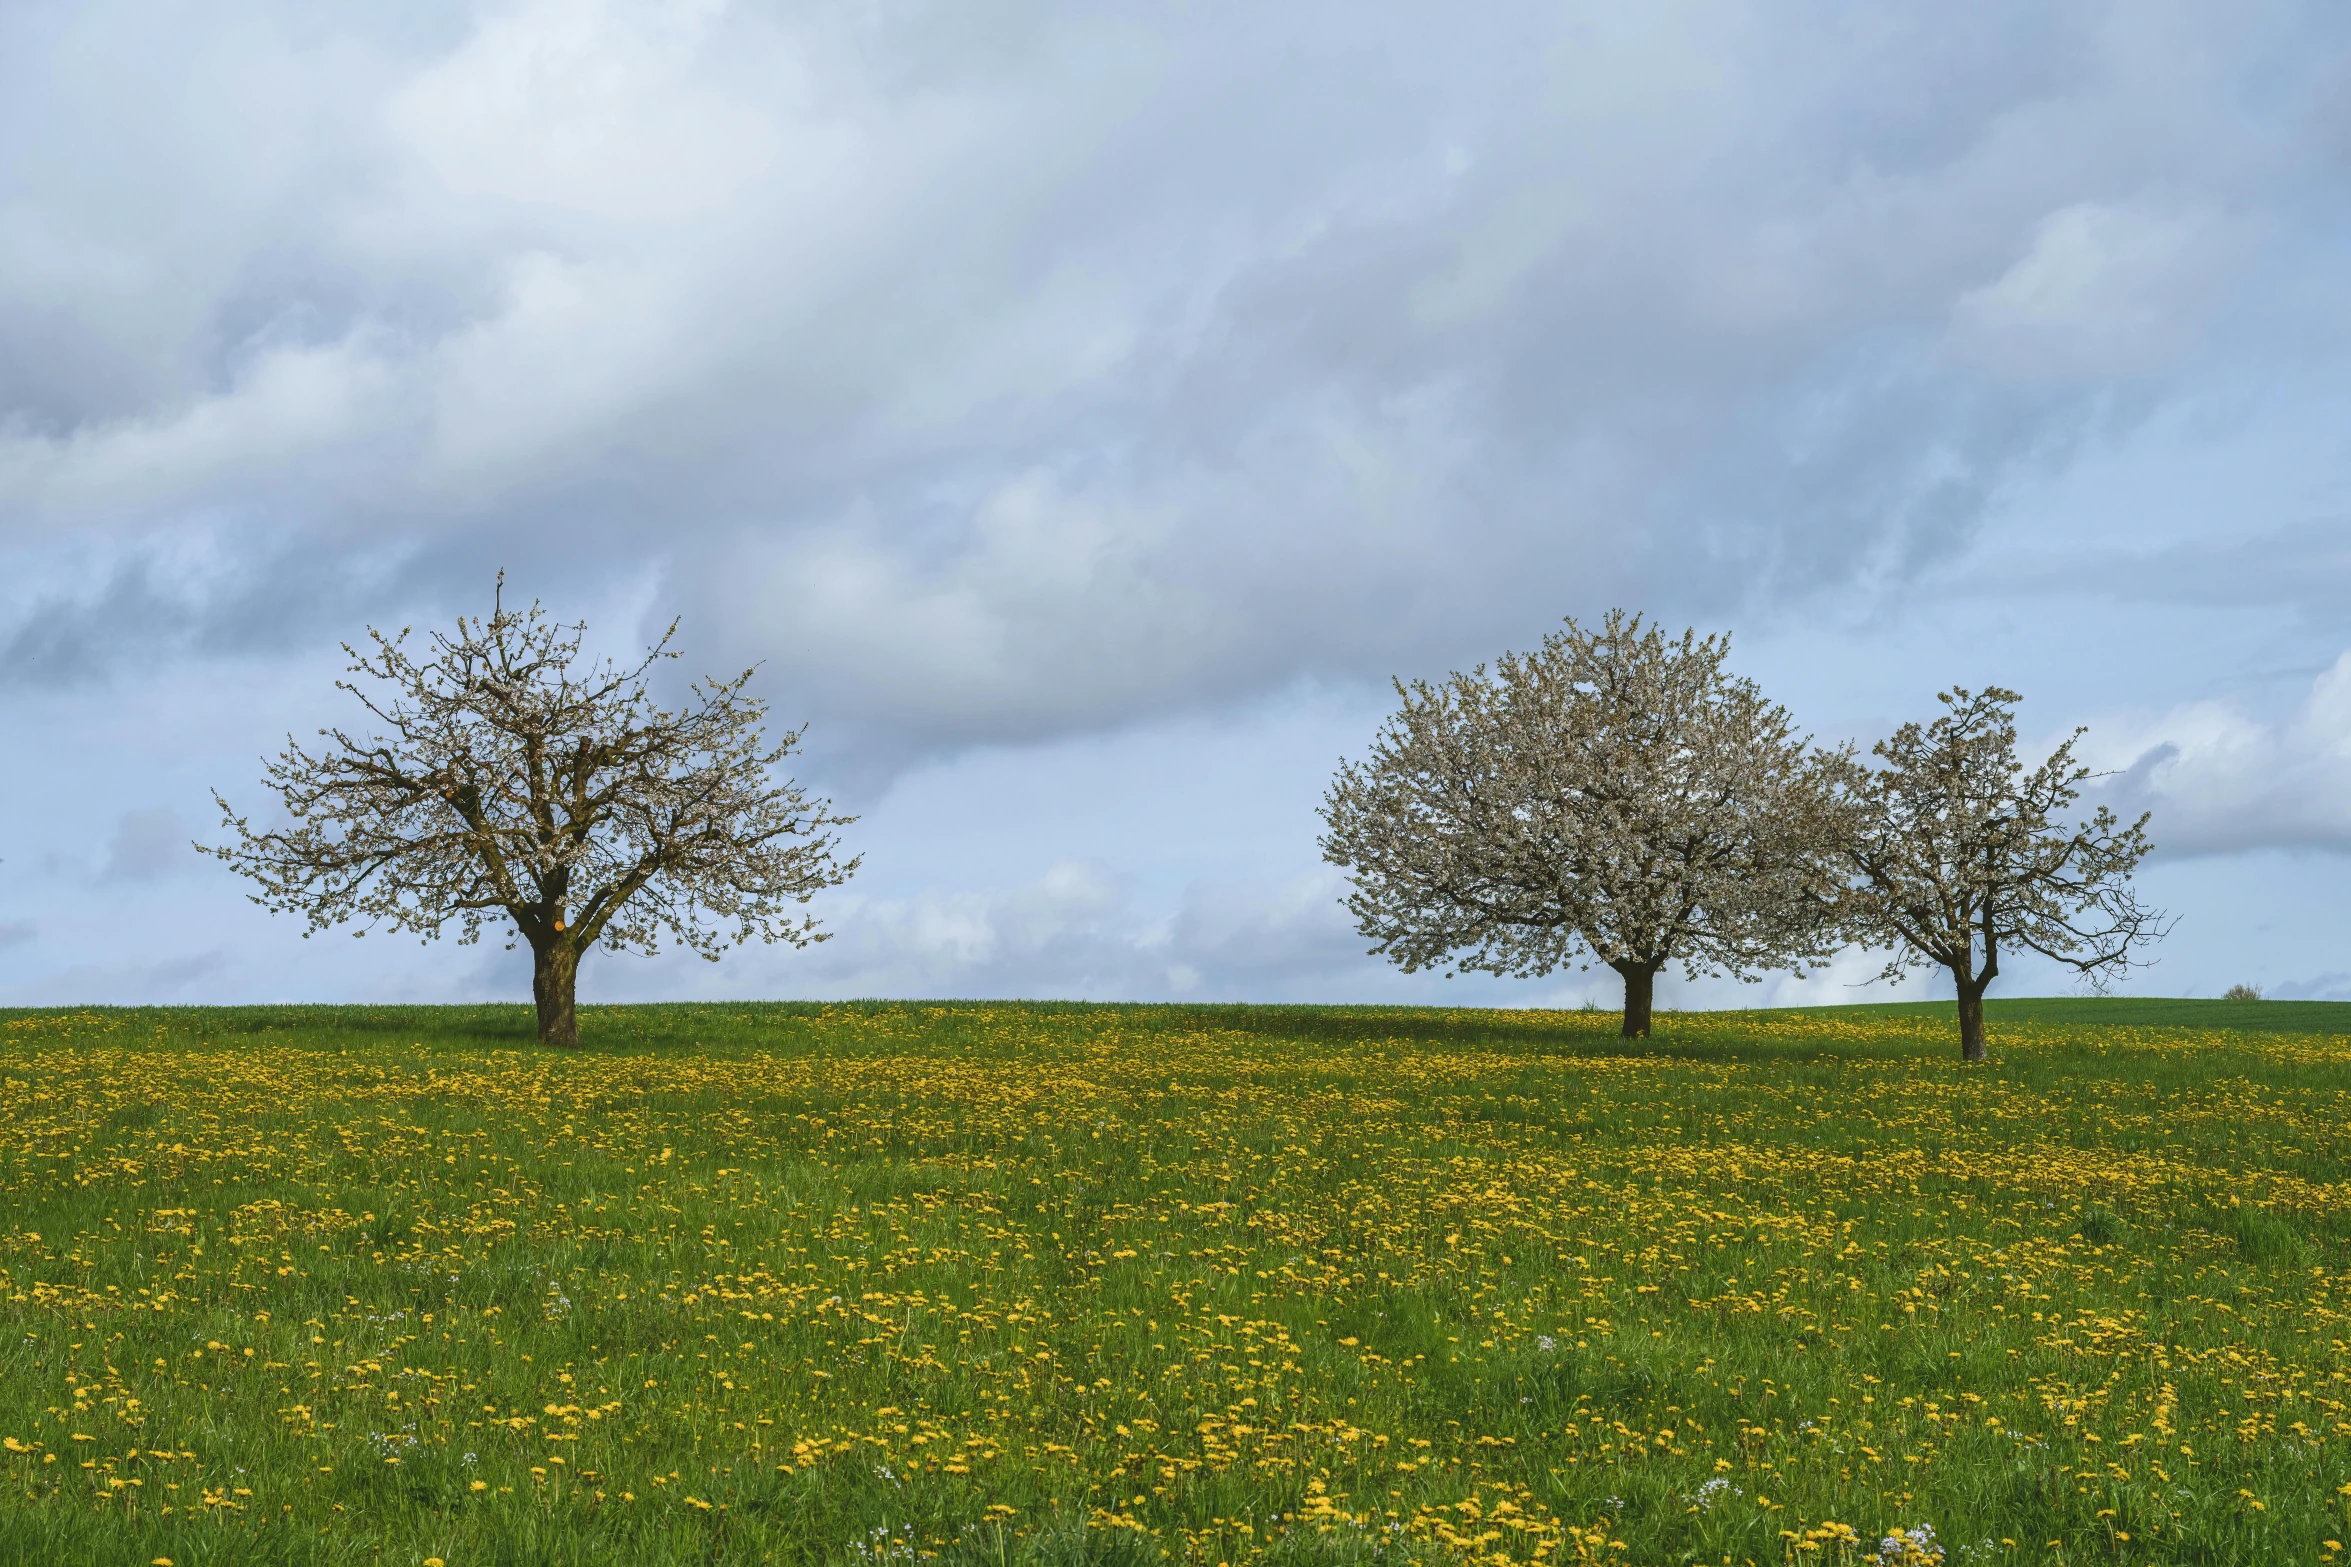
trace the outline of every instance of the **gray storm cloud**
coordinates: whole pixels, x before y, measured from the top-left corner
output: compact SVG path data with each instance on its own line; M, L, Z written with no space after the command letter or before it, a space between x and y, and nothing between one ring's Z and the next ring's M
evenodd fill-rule
M719 662L770 658L817 715L894 752L1043 735L1251 697L1304 674L1357 678L1466 655L1614 597L1765 618L1808 596L1893 580L1964 551L1991 496L2067 450L2117 380L2156 384L2198 357L2343 176L2324 143L2343 30L2294 6L2146 19L2103 6L1881 9L1498 7L1475 18L1364 8L735 7L697 2L339 10L332 24L265 6L167 12L108 5L14 13L0 57L15 129L0 157L0 530L32 584L10 634L64 670L159 642L233 643L261 603L383 613L475 595L492 562L535 562L552 583L652 573ZM191 528L214 543L216 580L126 618L120 592Z

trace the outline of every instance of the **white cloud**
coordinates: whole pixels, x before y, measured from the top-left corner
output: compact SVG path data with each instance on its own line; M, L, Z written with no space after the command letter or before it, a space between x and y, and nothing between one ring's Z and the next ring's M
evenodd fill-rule
M2142 375L2168 368L2197 342L2220 292L2250 247L2243 225L2217 213L2079 201L2052 213L2037 226L2028 250L1995 281L1961 295L1953 307L1951 337L1957 355L1998 375L2025 380L2098 381Z
M176 15L153 47L188 59L187 90L116 100L108 40L147 34L130 3L1 55L66 118L63 168L0 156L0 366L0 533L28 552L76 529L159 530L256 518L336 541L480 540L446 559L560 557L594 574L663 570L711 644L820 672L815 704L903 754L1248 699L1308 673L1355 679L1470 656L1617 597L1717 613L1900 576L1961 548L2004 479L2063 445L2094 405L2007 380L2141 375L2167 362L2231 264L2335 176L2272 150L2317 87L2275 64L2341 44L2294 6L2164 31L2090 13L1923 10L1811 28L1733 0L1694 16L1499 10L1471 27L1406 10L1347 12L1348 47L1315 11L756 10L694 0L533 2L414 17L404 8L288 31L271 12Z
M151 522L158 512L176 512L250 494L257 477L274 491L291 471L316 476L312 459L329 454L345 469L349 458L338 450L356 434L382 435L387 366L365 343L348 340L330 345L274 348L259 352L216 394L146 414L86 423L61 433L0 422L0 514L16 519L21 542L63 519L92 518L115 524Z
M2097 796L2124 813L2153 812L2149 833L2163 855L2203 855L2272 846L2351 852L2351 651L2318 677L2296 709L2271 723L2254 718L2232 703L2193 703L2144 724L2093 729L2094 755L2120 774L2102 785Z
M614 224L658 224L705 216L744 196L779 151L773 105L806 100L811 87L803 63L767 53L759 101L711 76L710 53L728 45L714 36L727 8L720 0L634 5L602 0L537 0L485 18L460 48L418 73L390 96L384 110L389 128L446 196L541 205Z
M1279 878L1196 879L1171 898L1147 897L1135 878L1098 862L1062 862L1032 881L1000 890L953 893L934 890L893 898L842 897L828 914L835 937L805 952L729 958L725 972L604 962L590 977L610 995L691 993L716 985L758 994L1011 997L1165 1001L1337 1002L1353 999L1409 1004L1621 1006L1621 980L1605 967L1566 968L1533 980L1403 973L1371 956L1344 909L1345 877L1326 865ZM1756 982L1661 975L1658 1004L1673 1007L1833 1005L1926 997L1936 976L1919 974L1894 987L1873 982L1884 960L1850 952L1810 975L1766 974Z

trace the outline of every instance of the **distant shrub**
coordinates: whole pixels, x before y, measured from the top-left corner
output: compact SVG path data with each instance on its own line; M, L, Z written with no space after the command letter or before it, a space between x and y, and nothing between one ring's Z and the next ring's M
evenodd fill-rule
M2222 999L2230 1001L2260 1001L2266 998L2259 987L2249 984L2239 983L2231 986L2223 993Z

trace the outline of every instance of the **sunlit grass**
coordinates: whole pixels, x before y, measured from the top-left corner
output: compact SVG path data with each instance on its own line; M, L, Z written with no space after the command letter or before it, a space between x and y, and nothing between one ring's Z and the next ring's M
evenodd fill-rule
M226 1563L1361 1561L1859 1562L1911 1529L1952 1561L2326 1562L2350 1535L2351 1039L1994 1020L1994 1064L1962 1069L1945 1018L1896 1014L1664 1016L1654 1043L1622 1045L1610 1016L1384 1010L878 1006L593 1009L577 1056L538 1051L522 1009L305 1009L9 1014L0 1066L1 1560Z

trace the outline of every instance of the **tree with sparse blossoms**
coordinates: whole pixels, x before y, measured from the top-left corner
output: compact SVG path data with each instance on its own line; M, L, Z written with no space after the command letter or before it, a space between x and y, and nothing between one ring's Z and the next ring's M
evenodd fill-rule
M2170 928L2165 916L2140 901L2130 882L2149 849L2145 813L2127 826L2103 805L2085 819L2068 817L2091 770L2073 756L2079 728L2035 767L2019 759L2015 692L1990 687L1940 693L1945 712L1928 724L1908 723L1872 749L1879 766L1855 765L1846 776L1855 827L1841 854L1851 879L1842 896L1844 928L1855 941L1892 952L1881 977L1892 981L1921 966L1941 967L1955 980L1963 1059L1974 1063L1988 1056L1982 1001L2006 954L2022 948L2075 970L2099 989L2145 960L2142 952Z
M369 734L326 728L313 749L289 742L265 774L288 820L258 829L215 792L231 842L207 850L258 885L254 903L307 918L307 935L353 920L434 939L453 921L463 944L478 941L486 923L502 916L531 951L539 1039L575 1048L579 960L593 947L656 953L663 935L709 960L754 937L801 946L825 939L812 916L795 912L819 890L846 882L859 861L837 859L835 829L852 821L773 771L799 745L801 731L765 737L766 704L746 690L753 672L696 683L674 711L655 701L648 677L672 652L676 622L632 665L582 657L583 625L557 626L539 608L506 609L502 574L489 618L465 619L412 653L408 628L391 637L370 628L368 652L345 645L350 677L337 682L373 719Z
M1837 885L1832 853L1843 831L1836 758L1814 749L1753 681L1728 673L1728 636L1667 635L1617 610L1595 629L1568 622L1531 655L1505 654L1493 667L1395 687L1402 702L1362 762L1343 763L1322 805L1324 858L1350 871L1349 909L1372 948L1409 972L1433 966L1532 978L1571 962L1608 964L1624 981L1623 1036L1650 1032L1655 975L1677 961L1691 977L1719 973L1750 980L1773 968L1804 970L1833 953L1836 933L1821 911Z

